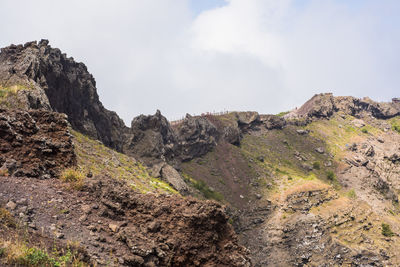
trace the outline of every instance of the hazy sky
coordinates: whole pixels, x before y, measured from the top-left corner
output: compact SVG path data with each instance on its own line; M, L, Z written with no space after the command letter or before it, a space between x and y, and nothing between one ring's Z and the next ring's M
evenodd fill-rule
M35 0L0 0L1 19L0 30L0 46L22 43L32 40L49 39L50 44L87 65L89 70L95 77L100 98L106 108L117 111L128 124L133 117L142 114L153 114L157 108L170 119L176 119L188 113L197 114L208 111L235 110L254 110L264 113L277 113L300 105L317 92L332 92L336 95L368 96L377 100L387 101L396 96L400 96L400 1L396 0L155 0Z

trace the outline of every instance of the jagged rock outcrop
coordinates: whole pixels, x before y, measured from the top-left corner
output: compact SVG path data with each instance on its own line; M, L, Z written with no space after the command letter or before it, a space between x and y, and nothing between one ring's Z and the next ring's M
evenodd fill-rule
M361 99L349 96L342 96L334 97L330 92L325 94L317 94L315 95L298 109L291 112L284 117L290 119L304 119L309 120L321 118L329 118L336 112L340 112L357 117L361 117L365 114L369 114L378 119L388 119L400 115L400 103L396 102L388 102L384 103L376 102L366 97Z
M96 83L93 77L88 71L86 66L82 63L75 62L73 58L68 57L57 48L53 48L49 45L47 40L42 40L38 43L32 41L23 45L13 45L1 49L0 58L0 82L6 86L19 85L27 86L31 89L23 91L23 94L27 100L25 107L32 108L37 108L52 109L57 112L68 114L68 119L74 129L81 131L83 133L100 140L106 145L121 151L123 134L121 134L125 129L125 125L115 112L110 111L104 108L99 99L96 89ZM47 99L43 96L46 95Z
M183 195L188 195L190 191L189 187L188 186L185 182L182 177L177 170L168 164L164 162L154 164L150 171L150 173L153 177L160 178L167 182L175 189L180 193Z
M327 118L331 116L336 109L336 107L334 103L334 98L332 94L318 94L316 95L315 95L298 109L298 110L295 111L298 116L302 117L306 117Z
M260 119L261 123L265 126L265 128L269 130L276 129L281 129L286 125L286 121L284 118L274 115L260 115Z
M62 168L73 166L76 162L76 158L71 136L68 129L68 122L65 115L53 112L32 110L31 111L15 110L0 110L0 165L3 175L5 171L8 175L47 178L57 176Z
M400 104L396 102L376 102L367 97L360 99L352 97L346 97L340 96L334 98L334 105L336 106L337 110L342 111L347 114L358 117L364 112L370 113L373 116L378 119L388 119L400 115Z
M123 148L123 152L134 157L140 158L149 164L162 161L171 160L175 157L175 152L177 148L177 144L176 137L167 119L163 116L159 110L153 115L141 115L133 119L131 123L131 128L127 130L127 133L125 137Z
M189 160L194 158L205 154L210 151L215 146L219 136L217 129L206 117L193 117L188 114L182 123L177 129L176 131L178 138L180 156L182 160Z

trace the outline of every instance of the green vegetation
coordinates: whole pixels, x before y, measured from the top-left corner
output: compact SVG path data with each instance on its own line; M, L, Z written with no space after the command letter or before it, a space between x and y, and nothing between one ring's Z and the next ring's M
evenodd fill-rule
M320 162L317 161L313 163L313 169L318 170L320 170L321 166Z
M275 115L281 117L282 117L289 113L291 111L284 111L286 112L281 112Z
M205 198L209 199L213 199L218 201L222 201L223 200L223 196L220 193L210 189L204 181L199 180L194 182L193 186L197 189L203 194Z
M311 123L304 128L310 130L310 135L326 142L328 152L334 156L336 160L340 160L346 152L346 144L352 143L356 139L365 134L376 136L381 134L383 132L378 128L368 124L361 129L354 127L352 122L355 118L353 116L341 114L337 114L329 120L321 120L315 121Z
M347 196L350 198L355 199L356 198L356 194L354 189L351 189L351 190L347 192Z
M326 172L326 175L328 179L328 180L333 181L335 179L335 175L333 171L329 170Z
M14 218L12 216L9 211L3 208L0 208L0 226L11 227L15 227L16 225Z
M9 174L8 169L0 169L0 176L9 176Z
M391 230L390 225L386 224L387 223L382 223L382 235L387 236L385 237L390 237L395 235L393 231Z
M67 168L61 173L60 178L63 182L68 183L70 184L71 188L76 189L78 190L82 188L84 180L84 176L85 177L82 171L75 169L71 168Z
M77 254L73 252L69 249L65 252L58 252L56 249L50 254L46 251L37 247L29 247L26 243L17 241L13 242L8 241L6 242L0 242L0 259L3 258L4 263L11 265L20 266L30 266L34 267L38 266L55 267L62 267L66 266L81 267L88 265L78 260Z
M400 134L400 116L396 116L398 117L395 117L389 120L390 123L393 131L395 131Z
M175 190L167 183L150 175L146 167L135 159L123 154L117 152L105 146L100 142L92 139L78 132L72 130L71 132L74 136L74 142L78 165L77 170L83 174L90 174L94 177L98 175L108 175L108 176L126 180L133 189L143 193L156 191L162 193L177 194L179 193Z

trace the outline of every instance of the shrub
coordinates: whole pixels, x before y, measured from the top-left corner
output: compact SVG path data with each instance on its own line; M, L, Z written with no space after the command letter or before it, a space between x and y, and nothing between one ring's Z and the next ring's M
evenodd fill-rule
M387 223L382 223L382 235L387 236L385 237L389 237L394 236L394 232L391 230L390 225L386 224Z
M368 132L369 131L365 128L364 127L361 131L363 132L361 133L367 134Z
M320 162L317 161L313 163L313 169L320 170L321 167Z
M355 189L350 189L352 190L348 191L347 195L348 197L353 199L356 198L356 194L354 190Z
M333 171L327 171L326 175L327 175L328 180L333 181L335 179L335 175Z
M60 178L63 182L70 183L71 187L72 187L75 189L80 189L83 185L84 176L83 172L80 171L75 169L70 168L66 168L61 174Z
M400 133L400 126L396 125L394 125L393 128L393 130L399 133Z
M7 227L15 227L16 225L15 221L13 217L9 211L3 208L0 208L0 225L3 225Z
M0 176L9 176L9 174L8 169L0 169Z
M29 247L27 243L15 240L15 242L9 242L11 241L3 242L0 241L0 257L4 257L4 263L5 263L11 266L43 266L54 267L69 266L80 267L86 266L88 265L78 259L78 254L75 252L73 252L68 248L66 252L63 250L59 253L55 247L53 252L49 253L45 250L41 249L37 247Z
M212 190L207 186L205 182L200 180L201 181L195 181L193 186L197 189L208 199L213 199L218 201L222 201L223 199L223 195L218 192L216 192Z
M26 254L23 258L20 259L22 264L24 264L32 266L42 266L47 264L50 262L50 258L48 254L44 251L40 249L36 248L32 247L34 248L29 248Z

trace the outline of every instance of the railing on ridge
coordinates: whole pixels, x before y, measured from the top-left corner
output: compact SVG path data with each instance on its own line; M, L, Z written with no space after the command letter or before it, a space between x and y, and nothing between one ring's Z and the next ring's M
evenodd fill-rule
M193 114L192 116L195 117L215 116L218 116L227 114L231 112L232 111L223 111L219 112L209 112L203 113L200 115ZM175 126L173 125L177 125L181 123L185 120L185 117L183 117L181 118L176 120L170 121L170 125Z

